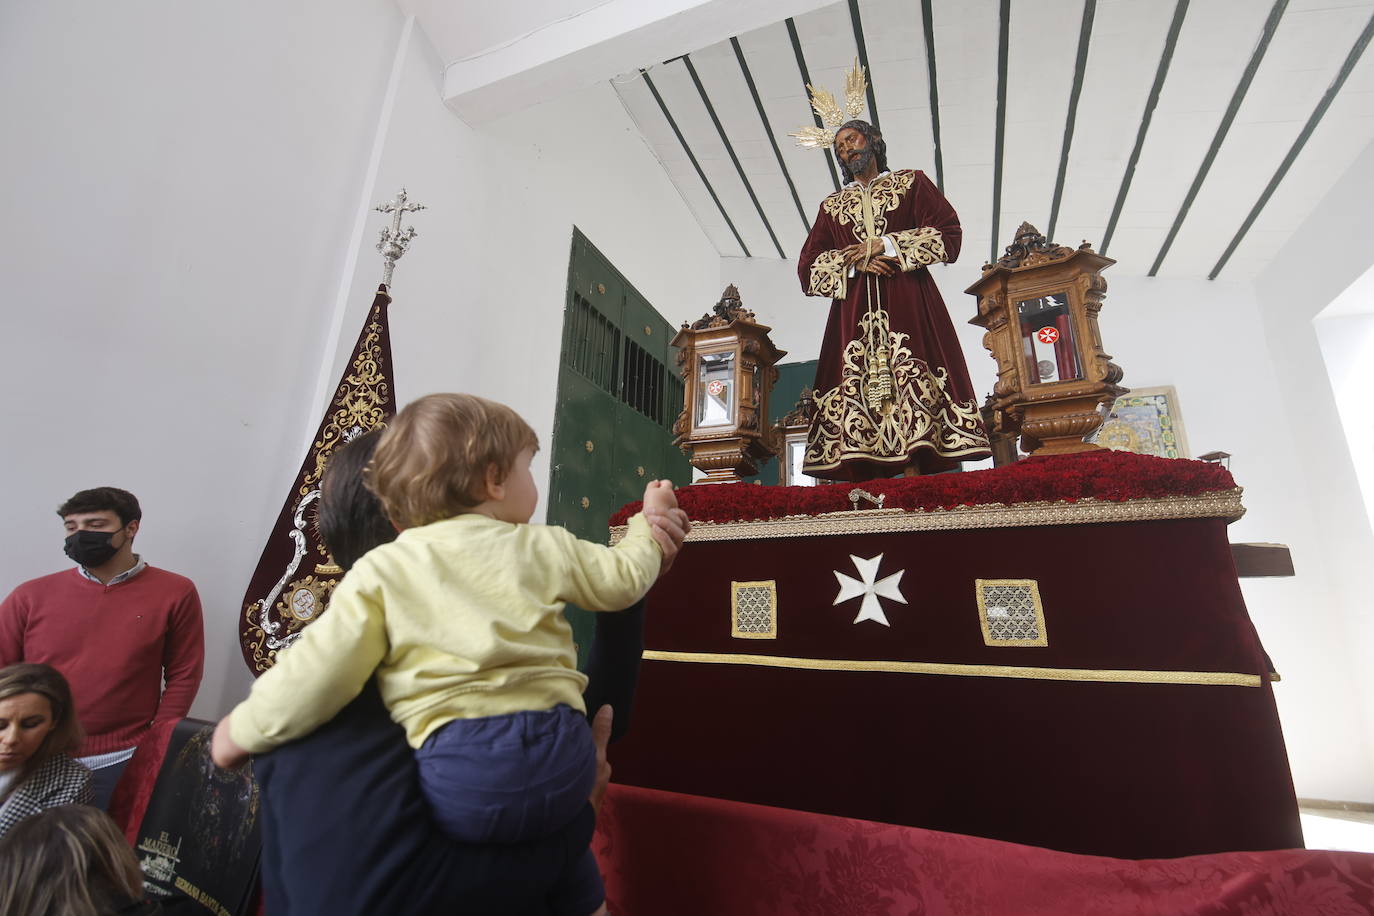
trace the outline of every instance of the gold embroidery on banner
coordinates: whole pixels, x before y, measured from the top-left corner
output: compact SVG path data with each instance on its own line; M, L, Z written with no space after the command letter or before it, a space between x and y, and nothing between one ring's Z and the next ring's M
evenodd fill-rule
M763 580L744 582L731 581L732 637L745 639L774 639L778 638L776 580Z
M889 234L893 240L902 271L908 272L933 263L944 262L947 257L942 235L939 230L929 227L924 227L895 232Z
M846 460L859 458L902 465L921 447L948 458L984 452L989 448L974 400L956 402L950 396L945 367L934 371L902 344L910 335L890 331L888 315L884 309L873 309L860 318L860 335L845 346L840 384L816 398L816 412L809 434L803 465L807 473L833 469ZM867 355L876 351L888 361L886 366L874 365ZM891 392L870 390L876 379L887 385L890 377Z
M381 427L385 422L385 406L389 398L389 383L381 368L381 305L370 315L364 339L352 364L352 371L341 381L331 405L333 409L320 436L312 445L314 465L302 482L299 495L304 496L317 487L329 458L336 447L361 433Z
M284 589L281 597L274 607L280 619L288 621L288 630L294 629L294 621L304 625L314 620L324 608L338 582L336 577L316 579L312 574L292 582Z
M1221 518L1232 522L1246 513L1241 501L1242 487L1193 496L1138 499L1116 502L1082 497L1073 502L1029 502L1010 505L995 503L960 508L910 511L899 509L848 510L814 516L796 516L748 522L695 522L686 539L692 542L772 539L777 538L896 533L902 532L1174 520L1200 518ZM627 526L612 527L610 544L617 544L626 534Z
M1043 606L1038 590L1038 582L1033 579L975 579L975 587L981 627L985 646L1048 646Z
M278 651L296 638L303 627L317 615L332 589L344 571L336 566L318 535L312 539L305 537L305 508L317 498L320 479L334 450L359 435L385 426L385 408L390 399L389 382L382 369L382 309L385 303L378 303L370 312L358 350L349 371L341 381L330 404L330 411L318 437L311 446L311 463L297 494L295 529L287 534L296 543L295 558L288 564L272 593L247 605L242 611L248 630L243 636L253 657L254 670L260 673L270 668ZM317 580L313 577L284 585L304 560L307 552L313 552ZM304 603L303 586L317 597L316 610L288 605L294 596ZM307 546L313 540L313 551Z
M844 299L847 292L847 273L842 261L842 252L837 249L821 252L813 262L810 269L810 285L808 295L829 297L835 299Z
M802 658L763 655L680 652L645 649L642 655L644 660L709 664L748 665L790 669L1028 679L1087 682L1255 687L1261 686L1261 676L1236 672L1161 671L1150 670L1051 668L1046 667L975 665L897 661Z
M865 236L859 228L865 226L864 211L864 189L856 181L826 197L822 205L825 212L844 226L853 224L858 238L877 237L886 234L887 212L896 208L913 185L916 172L909 170L899 170L878 176L868 185L868 195L872 202L873 236Z

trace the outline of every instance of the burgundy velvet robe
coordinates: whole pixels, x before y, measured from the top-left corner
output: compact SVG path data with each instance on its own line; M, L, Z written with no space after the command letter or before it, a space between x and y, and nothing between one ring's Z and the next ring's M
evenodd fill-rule
M952 468L960 461L984 458L990 453L966 365L946 307L926 266L937 261L954 262L963 237L955 210L921 171L900 170L881 174L865 189L855 182L828 196L822 203L798 262L801 285L805 294L832 297L833 303L821 350L815 383L816 407L804 461L807 475L838 480L861 480L893 475L914 462L924 474ZM841 263L841 249L864 239L885 236L892 241L903 272L889 278L856 271L851 277Z

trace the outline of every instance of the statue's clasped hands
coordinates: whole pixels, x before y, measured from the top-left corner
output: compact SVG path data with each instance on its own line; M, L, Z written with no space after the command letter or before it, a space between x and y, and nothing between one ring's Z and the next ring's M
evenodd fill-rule
M896 259L883 254L885 249L882 237L877 237L842 248L843 264L847 267L853 267L859 271L886 277L900 272L900 265Z

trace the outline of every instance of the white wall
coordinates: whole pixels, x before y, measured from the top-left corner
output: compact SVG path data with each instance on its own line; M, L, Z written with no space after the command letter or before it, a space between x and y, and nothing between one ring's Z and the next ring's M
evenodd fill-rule
M0 402L7 523L0 563L0 591L66 565L55 506L78 489L100 485L124 486L140 497L146 516L136 547L150 562L193 577L202 593L209 645L205 678L194 714L212 716L246 688L247 672L237 649L238 604L314 425L309 403L321 359L319 326L337 287L348 227L402 17L381 0L282 4L261 0L217 7L152 0L114 4L54 2L0 4L0 121L7 125L0 149L0 272L5 278L6 373L11 393Z
M1365 381L1369 368L1374 365L1374 313L1333 317L1319 317L1314 323L1332 387L1346 442L1363 498L1367 517L1374 518L1374 425L1369 422Z
M1330 606L1303 609L1303 615L1317 614L1337 619L1349 652L1331 657L1330 665L1348 667L1353 684L1346 695L1329 697L1329 702L1352 709L1349 730L1330 734L1331 745L1360 744L1367 756L1374 741L1374 636L1368 606L1367 570L1374 553L1374 541L1312 319L1363 275L1374 261L1374 227L1367 216L1374 197L1374 146L1365 147L1347 173L1341 177L1255 283L1261 317L1281 390L1284 424L1273 431L1276 437L1287 438L1302 455L1301 488L1292 497L1320 533ZM1374 801L1374 767L1366 756L1359 794L1334 797Z
M534 463L535 480L547 481L572 233L575 225L671 323L706 310L717 300L718 256L630 121L609 83L592 86L472 131L442 105L437 60L418 29L408 46L373 197L382 201L404 183L414 199L431 207L405 219L421 233L395 270L391 324L397 393L401 404L433 391L464 390L508 403L531 422L544 445ZM374 255L359 258L344 333L333 359L334 377L342 367L380 276L380 259ZM377 232L369 227L362 244L370 251ZM373 213L369 226L379 228L386 219ZM535 517L543 517L546 492Z
M55 506L77 489L108 483L138 494L147 515L136 547L152 562L194 578L206 607L207 673L193 714L215 717L244 694L249 680L237 642L239 602L323 408L320 378L336 379L381 277L375 237L387 218L371 212L360 225L360 201L383 202L403 184L429 209L409 218L421 233L396 270L392 321L398 393L403 402L427 391L467 389L509 402L528 417L547 444L551 431L567 264L574 222L667 317L715 300L718 259L605 85L472 132L441 104L438 85L440 64L390 0L289 4L255 2L219 7L144 0L116 5L60 3L0 5L0 115L11 127L0 147L0 210L11 217L0 230L12 392L0 407L10 531L0 563L0 591L66 565ZM391 101L386 94L400 45ZM547 451L536 472L547 480Z

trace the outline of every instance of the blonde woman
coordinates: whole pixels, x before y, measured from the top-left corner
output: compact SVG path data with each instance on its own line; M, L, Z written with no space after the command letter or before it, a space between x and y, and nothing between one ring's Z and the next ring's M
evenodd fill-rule
M21 821L48 808L70 804L88 804L93 800L92 773L70 756L82 742L82 731L76 718L70 688L65 678L56 669L44 664L22 663L0 668L0 837Z
M0 841L0 916L148 916L162 912L158 904L145 901L143 878L136 857L112 819L100 809L82 805L66 805L48 809L24 821Z

